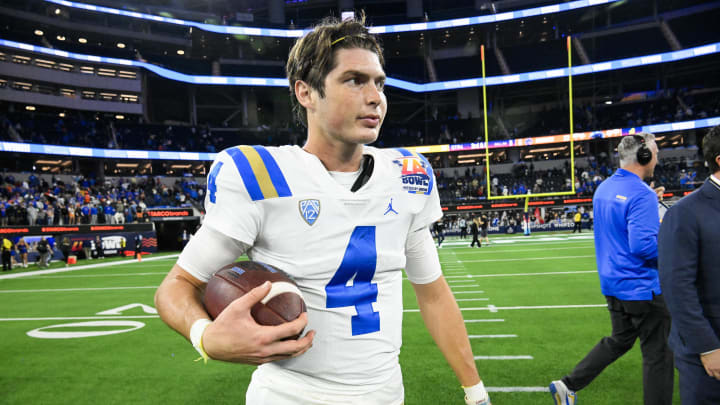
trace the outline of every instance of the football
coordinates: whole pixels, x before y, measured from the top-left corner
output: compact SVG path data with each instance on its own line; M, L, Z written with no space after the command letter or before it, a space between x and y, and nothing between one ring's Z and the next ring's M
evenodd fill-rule
M266 281L270 281L272 285L270 292L259 302L251 308L251 313L256 322L262 325L273 326L294 320L307 310L301 293L295 282L283 271L273 266L263 263L252 261L240 261L225 266L215 273L208 283L203 298L203 303L210 316L214 319L234 300L241 297L254 288L261 285ZM298 339L299 335L287 338L290 339Z

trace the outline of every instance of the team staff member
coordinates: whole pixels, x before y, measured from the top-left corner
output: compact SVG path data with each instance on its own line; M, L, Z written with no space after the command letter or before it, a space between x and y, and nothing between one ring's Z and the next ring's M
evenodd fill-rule
M579 207L578 210L574 215L574 229L572 233L576 232L581 233L582 225L582 215L579 210Z
M489 221L488 217L484 214L482 214L480 218L480 241L478 244L480 247L480 242L484 241L488 247L490 242L489 239L488 233Z
M10 239L3 237L1 241L2 245L0 247L2 254L2 259L3 271L8 271L12 270L11 252L13 245Z
M699 189L682 199L665 213L659 234L659 276L672 318L672 325L669 342L675 356L675 365L679 372L680 397L683 405L702 405L720 404L720 266L716 253L720 245L720 126L715 126L703 139L703 152L704 158L712 174Z
M348 404L401 405L405 399L398 357L401 344L403 267L412 283L425 324L465 390L466 404L489 405L488 395L478 374L462 316L442 273L428 226L443 216L431 166L423 157L403 149L385 150L363 146L376 140L388 106L383 90L385 78L381 48L362 20L326 20L294 44L286 66L294 108L309 134L304 147L238 146L220 153L209 173L205 220L159 288L155 300L161 319L192 342L199 351L214 359L261 365L253 374L246 396L246 403L255 405ZM275 265L293 276L304 296L309 311L294 321L274 327L260 326L250 317L250 308L269 292L270 285L262 285L231 304L211 323L200 299L202 289L215 270L239 257L245 251L251 259ZM305 329L310 331L298 340L283 340Z
M604 338L581 360L570 374L550 384L550 390L557 405L571 405L575 403L576 391L583 389L609 365L633 347L636 338L640 338L643 360L644 405L670 405L672 401L673 385L673 358L667 342L670 325L670 317L663 297L657 272L657 236L659 225L658 201L657 194L642 180L652 178L657 161L657 147L652 134L644 134L624 137L617 148L621 167L597 188L593 198L594 214L596 221L594 232L598 271L602 290L608 304L612 326L612 335Z
M471 226L472 241L470 245L470 247L475 247L473 246L477 243L478 248L482 247L481 242L478 238L478 218L472 218L470 228Z

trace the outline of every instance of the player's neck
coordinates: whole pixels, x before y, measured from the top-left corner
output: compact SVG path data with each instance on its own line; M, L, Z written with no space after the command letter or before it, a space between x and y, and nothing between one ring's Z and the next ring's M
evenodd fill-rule
M306 151L318 157L328 171L345 172L354 172L359 170L361 165L362 159L363 145L340 142L331 142L324 139L319 139L316 137L309 136L307 141L303 148Z
M624 166L621 167L621 168L632 173L637 175L642 181L646 178L652 177L652 173L648 175L648 171L646 167L637 163L636 163Z

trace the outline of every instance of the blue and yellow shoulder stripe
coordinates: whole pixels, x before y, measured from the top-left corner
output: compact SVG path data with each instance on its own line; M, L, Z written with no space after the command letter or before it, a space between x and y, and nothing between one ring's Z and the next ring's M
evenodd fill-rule
M258 145L254 146L239 146L231 148L225 150L232 159L242 179L248 193L253 201L282 197L291 197L292 193L282 172L275 159L265 147ZM218 162L208 176L208 189L210 201L215 203L215 180L222 166L222 162Z
M403 188L411 194L419 194L430 195L434 184L434 174L431 166L429 162L422 154L408 150L404 148L396 148L397 151L401 153L402 157L393 161L401 167L401 175L403 183Z

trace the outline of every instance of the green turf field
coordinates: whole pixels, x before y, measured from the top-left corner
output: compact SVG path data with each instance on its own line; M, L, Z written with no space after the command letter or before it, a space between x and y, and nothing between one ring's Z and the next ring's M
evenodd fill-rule
M66 272L33 275L17 278L0 278L0 333L3 345L0 360L0 404L243 404L245 390L253 367L211 361L206 365L193 361L198 356L192 347L152 313L154 291L176 259L157 255L150 260L105 262L109 266L82 268L86 261ZM479 371L491 393L493 404L553 404L546 385L570 370L611 327L598 284L592 235L538 234L531 237L495 237L490 247L470 249L465 241L448 239L439 252L445 275L463 311ZM462 404L462 390L423 326L411 285L405 281L404 345L401 356L406 392L406 404ZM578 404L642 404L642 376L639 343L578 395ZM130 331L91 337L50 338L88 332L99 332ZM679 404L676 382L675 403ZM64 270L62 263L52 267ZM114 321L109 326L99 321ZM102 263L94 259L87 264ZM71 324L96 322L77 326Z

